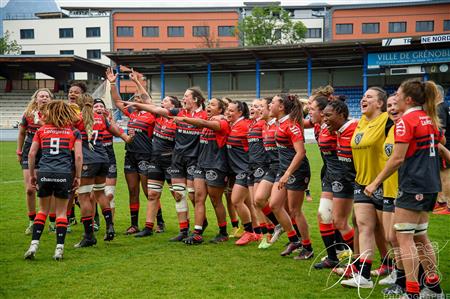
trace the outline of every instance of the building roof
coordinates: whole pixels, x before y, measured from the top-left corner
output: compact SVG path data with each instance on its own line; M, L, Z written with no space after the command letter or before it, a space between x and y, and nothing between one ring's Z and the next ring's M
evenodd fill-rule
M362 66L364 53L381 52L405 50L418 50L448 47L450 43L430 44L420 44L420 39L415 38L410 46L381 47L381 40L373 40L357 42L343 42L315 43L275 46L242 47L234 48L209 48L182 50L148 51L124 52L109 52L104 54L117 64L133 68L143 74L159 74L161 65L164 64L164 71L168 73L205 73L209 62L213 72L254 71L257 59L259 60L261 70L282 70L307 69L308 57L312 57L312 68L340 68Z
M54 78L61 81L69 79L72 72L86 72L95 74L103 77L108 66L88 59L73 55L0 55L0 76L10 79L21 79L24 73L28 73L41 72Z

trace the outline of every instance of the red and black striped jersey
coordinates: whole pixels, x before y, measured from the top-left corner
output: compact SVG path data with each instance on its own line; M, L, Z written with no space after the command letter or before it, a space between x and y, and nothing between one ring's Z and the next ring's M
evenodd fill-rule
M335 133L331 133L328 129L327 125L325 123L321 125L319 134L318 139L318 144L324 164L326 168L325 169L329 175L333 175L335 173L339 171L341 166L338 160L337 153L337 137Z
M154 132L153 130L152 151L152 156L158 156L164 154L172 153L175 145L176 125L173 119L168 118L161 116L156 118Z
M353 160L351 144L352 137L358 125L358 121L355 119L347 121L338 131L337 134L337 155L343 169L348 175L354 179L356 175L355 166L354 168Z
M314 136L317 142L318 142L321 129L321 125L319 123L315 123L313 128L314 134Z
M110 125L103 115L98 114L94 113L94 121L92 129L92 133L89 140L83 121L82 116L83 115L79 114L80 120L76 125L76 128L80 131L82 139L83 153L83 164L106 163L110 160L109 159L107 153L103 144L103 132L110 129Z
M127 127L129 135L134 136L132 143L127 143L125 149L130 152L145 153L151 153L152 149L152 139L153 131L155 124L155 118L153 114L149 112L145 111L135 111L131 112L124 110L125 115L129 117L129 121Z
M113 139L114 137L107 129L103 131L103 146L108 147L113 145ZM120 134L124 133L124 130L120 127L118 127Z
M218 169L224 172L228 171L226 151L226 147L225 147L228 136L230 132L230 127L228 123L225 119L217 120L220 124L220 130L216 131L208 128L203 128L200 138L200 152L198 162L199 166L203 168L207 168Z
M407 110L396 124L395 131L395 143L408 143L409 145L406 153L405 160L399 169L399 189L405 192L417 194L430 193L436 193L441 190L439 157L438 150L438 145L443 136L438 129L434 127L430 118L420 106L418 107L413 107Z
M266 124L263 131L263 137L264 147L268 155L269 161L271 163L278 163L278 148L276 143L275 136L277 128L276 118L273 118L273 119L266 123Z
M34 135L36 132L41 126L40 124L36 124L33 117L28 117L24 114L21 119L20 126L26 130L26 134L24 142L31 143L32 143ZM39 111L38 114L39 119L41 118L41 114Z
M280 119L275 136L279 155L280 171L286 170L290 165L296 153L293 143L300 141L304 141L303 131L301 125L297 122L293 121L289 118L289 114ZM305 155L304 162L306 159Z
M250 122L248 119L241 117L236 122L231 125L231 130L226 141L227 147L228 161L230 169L235 173L240 173L248 170L249 157L248 152L248 141L247 136L249 128Z
M258 119L251 122L250 124L247 139L248 137L249 151L249 164L257 165L261 165L269 163L269 158L264 147L263 136L263 131L266 124L266 120Z
M187 157L197 157L199 152L199 140L202 129L190 124L183 122L179 122L176 124L175 147L175 151L177 155L181 155ZM173 116L186 117L202 119L207 120L207 112L200 107L192 113L189 112L185 109L175 108L169 110L169 114Z
M39 128L34 136L33 141L39 143L39 146L42 152L42 156L39 162L39 171L43 172L60 173L71 173L73 164L74 162L72 152L75 142L81 142L81 135L79 131L69 126L68 127L58 128L52 125L45 124L40 129Z

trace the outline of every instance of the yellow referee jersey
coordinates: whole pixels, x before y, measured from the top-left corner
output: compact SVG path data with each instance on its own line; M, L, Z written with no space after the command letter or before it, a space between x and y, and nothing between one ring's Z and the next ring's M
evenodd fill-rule
M396 198L398 193L398 173L396 170L390 177L383 182L383 196L390 198ZM391 156L393 152L395 142L394 135L395 130L395 126L392 126L390 129L383 146L383 151L384 161L387 162Z
M356 174L355 182L361 185L365 186L371 183L381 171L383 169L385 162L383 155L383 145L386 138L385 131L388 116L387 112L384 112L369 122L364 115L362 117L352 137L351 143L353 158Z

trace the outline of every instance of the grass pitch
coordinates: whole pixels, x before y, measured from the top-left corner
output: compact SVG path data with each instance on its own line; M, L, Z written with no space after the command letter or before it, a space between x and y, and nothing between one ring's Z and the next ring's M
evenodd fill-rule
M198 246L188 246L182 243L169 243L168 239L177 234L178 230L173 199L166 188L163 193L162 203L167 229L165 233L139 239L122 234L129 225L129 215L127 191L122 170L124 152L122 143L115 146L119 168L118 183L116 194L116 218L115 225L118 236L110 243L103 242L104 222L97 234L98 245L93 248L76 249L72 246L80 240L82 233L82 224L73 226L73 232L66 237L65 259L61 262L56 262L51 259L55 245L55 235L46 231L42 236L39 250L34 261L23 261L23 256L32 238L23 234L29 219L27 219L21 170L15 155L15 142L0 142L0 270L1 277L0 298L29 298L33 297L52 298L165 298L169 297L202 298L358 298L357 289L343 289L338 282L339 278L327 270L318 271L310 268L315 260L299 261L278 256L288 239L284 236L268 250L259 250L256 243L243 247L235 246L232 241L222 244L209 244L208 240L214 237L217 231L215 217L209 202L207 212L210 225L205 233L206 244ZM322 164L316 145L307 145L307 153L312 167L312 182L310 187L314 201L304 203L304 211L309 222L316 259L325 255L317 224L316 217L320 193L319 172ZM450 216L430 216L430 237L437 245L440 251L438 255L443 288L446 293L450 293L450 233ZM373 290L361 290L360 297L381 298L382 287L378 286ZM141 194L140 225L144 226L146 201ZM380 265L376 257L374 267ZM80 215L78 208L76 212L78 220Z

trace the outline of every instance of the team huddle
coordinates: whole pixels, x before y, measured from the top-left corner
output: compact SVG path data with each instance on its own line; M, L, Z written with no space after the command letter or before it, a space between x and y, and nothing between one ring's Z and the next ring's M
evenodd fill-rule
M116 107L129 118L126 134L115 122L102 99L93 99L81 83L71 85L67 102L55 100L48 89L37 89L24 114L19 133L17 153L23 169L27 193L27 205L30 224L25 233L33 235L31 244L24 257L31 260L35 257L47 217L56 233L57 243L53 259L63 259L65 237L74 218L74 202L79 205L85 235L75 248L91 247L97 243L94 232L98 223L94 220L98 204L106 222L105 241L112 241L115 237L114 220L114 194L117 177L113 135L126 141L124 171L129 194L130 226L124 234L146 237L165 231L160 199L165 182L174 197L180 233L169 240L190 245L205 243L203 233L208 226L205 203L209 195L217 220L217 235L208 242L219 243L236 237L235 244L240 246L259 241L258 249L266 249L277 241L283 232L290 240L280 256L293 256L297 260L308 260L315 256L308 223L301 207L312 175L305 148L304 128L313 128L323 162L321 174L322 190L317 216L321 236L328 255L313 266L317 269L328 269L347 278L340 283L345 287L373 288L372 275L389 275L379 282L389 286L382 292L387 295L403 295L409 298L439 298L444 295L440 286L435 254L427 234L428 213L432 211L441 188L440 170L450 158L450 153L445 146L445 125L439 120L436 107L440 95L436 84L415 79L404 81L395 94L388 96L382 88L372 87L366 91L360 103L362 115L361 120L349 119L349 110L344 99L335 96L331 86L315 90L307 101L288 93L255 100L249 108L245 102L223 98L213 98L207 103L200 89L193 87L187 89L181 102L176 96L166 96L159 105L155 105L134 70L129 76L138 89L132 101L123 101L114 85L118 75L108 68L105 76L112 86L111 96ZM147 199L145 226L139 229L139 195L141 188ZM372 270L375 244L383 261L378 269ZM233 230L228 232L227 213ZM35 205L36 193L39 199L38 214ZM391 248L395 256L388 255Z

